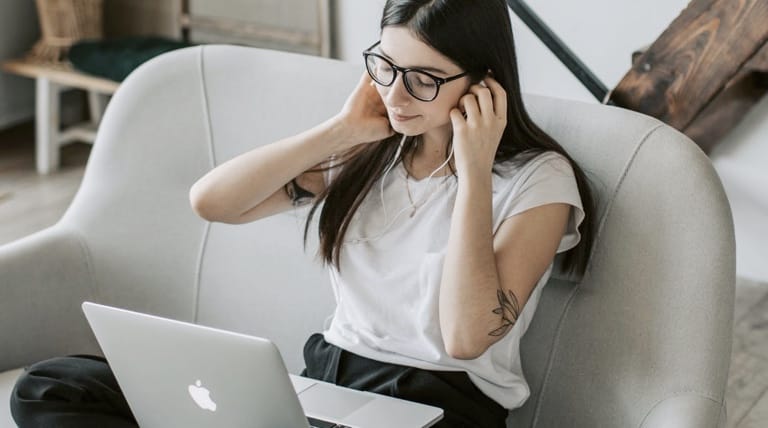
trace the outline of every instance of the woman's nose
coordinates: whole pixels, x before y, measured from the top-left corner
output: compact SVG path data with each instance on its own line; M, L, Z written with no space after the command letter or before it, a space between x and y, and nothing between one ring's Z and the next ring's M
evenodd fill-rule
M387 100L387 104L391 106L402 106L408 104L411 100L411 96L408 92L405 86L403 75L402 73L398 73L397 77L391 86L387 88L388 90L386 96Z

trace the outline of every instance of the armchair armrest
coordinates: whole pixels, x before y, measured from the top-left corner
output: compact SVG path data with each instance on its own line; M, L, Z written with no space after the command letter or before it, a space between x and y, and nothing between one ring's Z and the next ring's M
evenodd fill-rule
M724 400L720 401L694 392L689 392L666 398L655 405L648 413L641 424L641 428L724 428L726 424L726 405Z
M57 225L0 247L0 341L3 347L0 353L0 371L18 367L43 359L62 354L90 352L98 349L80 307L81 302L94 296L95 287L91 273L87 248L75 230Z

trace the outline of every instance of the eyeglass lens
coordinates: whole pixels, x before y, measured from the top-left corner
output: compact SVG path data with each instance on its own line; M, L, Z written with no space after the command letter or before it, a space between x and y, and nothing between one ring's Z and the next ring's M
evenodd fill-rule
M410 94L418 99L426 101L436 98L439 84L431 77L417 70L408 70L403 76L406 88ZM384 86L389 86L394 83L396 76L396 70L385 60L375 55L368 55L366 59L366 66L372 78L378 83Z

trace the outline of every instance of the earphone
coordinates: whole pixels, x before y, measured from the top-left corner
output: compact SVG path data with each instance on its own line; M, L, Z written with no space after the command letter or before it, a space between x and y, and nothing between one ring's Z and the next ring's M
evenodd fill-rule
M370 242L381 238L395 223L395 222L402 213L413 207L407 206L401 210L387 223L388 217L384 197L384 184L387 175L398 161L407 136L403 135L392 161L385 171L381 179L380 188L380 197L384 213L385 225L384 229L377 235L369 237L361 237L345 240L345 243L351 243L356 244L362 242ZM420 198L416 198L417 204L419 203L426 204L434 193L428 196L426 200L422 203L423 196L431 189L426 186L436 173L444 167L451 159L453 155L453 145L448 158L436 169L428 176L425 186L420 195Z

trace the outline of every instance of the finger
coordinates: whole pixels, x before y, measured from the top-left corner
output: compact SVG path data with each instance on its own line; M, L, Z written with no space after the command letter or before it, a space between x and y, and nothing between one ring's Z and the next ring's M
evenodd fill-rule
M366 71L360 76L359 80L350 97L356 98L363 97L363 99L369 99L371 95L376 92L376 87L375 89L374 82Z
M367 70L364 70L360 78L359 83L360 86L368 84L373 81L372 80Z
M452 123L453 128L456 129L462 127L466 124L466 120L464 116L461 111L457 108L453 108L449 113L450 119Z
M468 93L461 97L459 103L463 107L466 114L467 121L474 121L480 119L480 112L476 96L472 93Z
M492 97L491 91L486 87L479 85L472 85L469 90L472 93L476 96L480 111L483 116L493 117L494 113L494 103Z
M376 87L376 83L366 71L364 73L359 82L358 89L363 95L364 99L366 100L366 104L372 106L374 110L379 113L386 113L386 108L382 100Z
M492 93L493 97L494 105L494 111L498 117L507 118L507 94L503 87L492 77L488 76L484 80L486 84Z
M371 91L376 90L376 82L372 79L366 70L361 77L358 83L356 90L363 91Z

